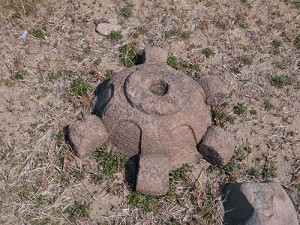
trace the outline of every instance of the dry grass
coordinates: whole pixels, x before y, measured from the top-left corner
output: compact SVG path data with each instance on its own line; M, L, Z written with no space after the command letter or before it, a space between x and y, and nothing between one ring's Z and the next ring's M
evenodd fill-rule
M297 1L226 1L142 1L129 1L125 4L121 1L65 1L46 0L42 1L14 1L0 1L0 95L0 194L0 224L95 224L99 223L118 224L133 224L139 222L145 224L222 224L222 213L220 190L225 183L237 181L260 181L269 178L278 180L287 190L299 214L300 210L300 142L299 129L300 125L299 34L299 9ZM65 126L89 113L91 91L98 83L124 68L124 58L120 58L122 46L136 42L136 53L147 45L161 46L169 50L169 56L176 60L176 67L196 79L204 75L219 75L230 88L231 93L226 104L215 110L214 122L235 135L239 145L233 160L224 168L216 168L203 161L194 167L188 177L183 176L171 180L172 186L170 193L165 197L153 199L133 194L124 179L124 171L120 166L111 176L103 177L95 155L81 161L73 156L64 140L63 131ZM122 27L122 39L114 41L95 32L95 23L117 17ZM29 34L24 42L18 38L27 29ZM36 35L36 31L42 31L42 38ZM84 85L78 89L77 81Z

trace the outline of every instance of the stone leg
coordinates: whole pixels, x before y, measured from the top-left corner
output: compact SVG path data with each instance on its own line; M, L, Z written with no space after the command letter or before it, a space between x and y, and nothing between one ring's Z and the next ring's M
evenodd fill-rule
M232 157L234 152L234 149L236 145L236 142L234 138L228 133L222 129L218 127L214 126L210 126L207 130L207 131L204 137L197 147L199 152L203 155L206 160L212 164L220 166L223 166L227 164Z
M108 138L108 134L105 127L99 117L98 117L94 115L89 115L82 121L78 121L70 125L69 126L68 133L70 144L74 151L77 156L82 157L86 156L98 147L101 147Z
M203 89L206 96L206 100L207 104L214 106L218 106L222 104L226 99L228 95L228 91L225 85L221 79L219 77L215 76L203 76L199 81L199 82Z
M154 154L148 153L150 154L141 154L139 160L139 167L138 171L136 187L136 191L146 195L156 196L160 196L166 194L169 189L169 175L171 166L169 158L167 156L159 154Z

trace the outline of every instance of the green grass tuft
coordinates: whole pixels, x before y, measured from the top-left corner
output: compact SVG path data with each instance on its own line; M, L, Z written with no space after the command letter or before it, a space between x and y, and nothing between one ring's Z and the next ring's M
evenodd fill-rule
M84 203L82 203L75 201L75 203L72 207L68 207L66 211L69 215L70 219L75 220L82 217L84 218L88 218L89 217L90 203L82 202Z
M41 39L45 39L45 34L44 30L40 29L42 28L36 28L38 29L34 29L33 33L34 31L34 36L37 38Z
M21 70L17 72L16 71L15 78L17 80L23 80L25 76L28 76L29 74L29 72L25 70Z
M234 108L234 113L238 115L242 115L246 113L247 110L248 109L241 104L237 104L239 105L235 105Z
M270 82L271 82L272 85L277 87L280 88L285 87L283 86L291 85L293 83L293 79L287 76L275 76L273 77L272 77Z
M112 42L116 42L122 39L123 37L123 36L120 31L113 31L108 35L108 39Z
M126 5L122 8L121 9L119 13L120 16L125 18L126 19L130 18L131 17L133 13L132 12L133 4L126 3Z
M137 44L133 42L130 43L125 45L120 48L120 57L123 64L127 67L131 67L138 64L138 57L140 52L139 51L137 47Z
M110 178L116 173L117 173L123 169L124 169L126 163L126 159L124 156L120 155L112 155L107 153L108 144L105 144L103 147L95 152L95 157L97 161L98 166L98 170L101 174L102 176Z
M204 48L202 51L203 55L204 54L206 58L208 58L214 55L213 49L212 51L210 48Z
M138 208L143 210L144 211L149 212L153 211L153 210L155 206L158 202L158 198L150 196L146 196L139 193L131 193L133 194L129 196L128 200L128 204L135 208Z
M82 97L88 94L92 89L90 85L85 81L81 79L76 79L76 81L75 79L71 85L71 89L73 93L77 95Z

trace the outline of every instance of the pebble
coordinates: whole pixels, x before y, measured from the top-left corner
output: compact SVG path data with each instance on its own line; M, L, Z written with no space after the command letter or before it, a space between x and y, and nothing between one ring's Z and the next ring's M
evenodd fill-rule
M28 32L29 31L25 30L24 31L19 38L20 39L25 40L28 34Z

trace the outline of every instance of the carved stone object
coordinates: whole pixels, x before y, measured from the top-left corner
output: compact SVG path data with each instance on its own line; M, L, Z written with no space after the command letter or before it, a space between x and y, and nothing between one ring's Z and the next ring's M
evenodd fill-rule
M197 162L204 156L209 162L219 165L225 165L232 157L235 145L235 141L226 131L212 126L211 117L211 104L216 105L223 103L228 93L222 81L217 77L204 77L198 82L181 72L170 67L166 63L168 54L165 50L155 47L145 49L143 57L146 63L123 70L110 79L103 82L96 88L95 93L94 105L92 111L93 117L88 117L84 121L70 125L69 139L75 152L79 157L87 154L103 144L106 136L115 147L114 153L120 153L128 157L139 156L136 182L136 190L144 194L157 196L166 194L168 190L170 171L180 167L184 164ZM97 116L98 122L89 121ZM207 130L209 130L209 137L205 138ZM92 139L98 137L97 141L93 142ZM81 142L77 141L79 133ZM202 82L205 88L200 87ZM72 130L79 130L77 133ZM85 138L90 141L83 141ZM80 131L85 129L89 131Z

